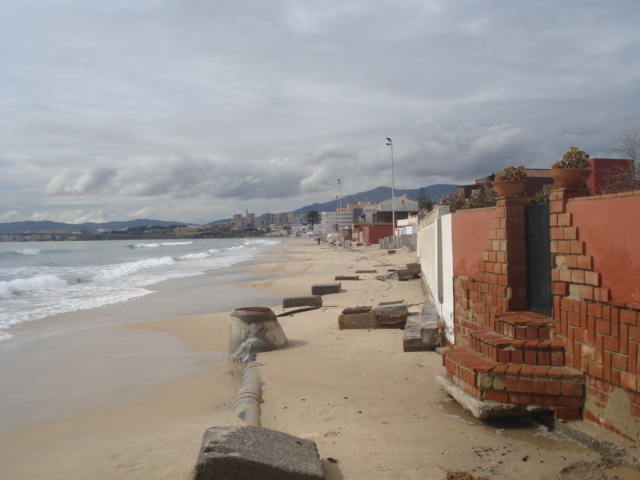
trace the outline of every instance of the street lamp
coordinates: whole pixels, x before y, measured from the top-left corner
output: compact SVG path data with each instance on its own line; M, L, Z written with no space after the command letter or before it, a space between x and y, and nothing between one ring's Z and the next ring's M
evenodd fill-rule
M387 145L391 146L391 161L392 183L392 233L394 240L394 248L395 246L395 202L394 179L394 170L393 147L393 143L391 139L387 137L386 140L388 141Z
M341 202L341 181L342 180L338 179L339 191L340 192L339 201L338 221L339 225L339 237L341 241L342 239L342 230L341 211L341 207L342 209Z

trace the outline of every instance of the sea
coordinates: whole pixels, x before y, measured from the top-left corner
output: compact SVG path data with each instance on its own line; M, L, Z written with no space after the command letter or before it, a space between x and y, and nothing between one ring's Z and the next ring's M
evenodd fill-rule
M269 248L281 242L277 239L254 238L250 239L136 240L77 241L27 243L23 242L0 242L0 341L12 338L12 327L21 323L45 319L55 315L98 307L125 301L151 293L146 287L165 280L202 274L206 271L227 268L265 254Z

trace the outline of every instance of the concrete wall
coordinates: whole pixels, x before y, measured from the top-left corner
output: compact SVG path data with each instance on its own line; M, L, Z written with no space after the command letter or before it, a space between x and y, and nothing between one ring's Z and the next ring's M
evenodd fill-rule
M427 217L420 222L417 238L417 255L422 268L423 279L431 295L434 304L438 310L441 320L445 321L447 338L449 342L454 343L453 294L452 240L451 229L451 217L448 206L441 206L435 208Z

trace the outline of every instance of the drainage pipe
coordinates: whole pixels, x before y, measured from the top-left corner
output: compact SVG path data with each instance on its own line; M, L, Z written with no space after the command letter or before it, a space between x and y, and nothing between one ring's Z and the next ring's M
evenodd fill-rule
M261 425L260 419L261 411L260 404L263 403L262 394L262 384L258 372L258 368L261 364L255 362L255 355L249 361L245 367L239 389L237 394L231 403L231 408L234 412L245 424L260 427Z

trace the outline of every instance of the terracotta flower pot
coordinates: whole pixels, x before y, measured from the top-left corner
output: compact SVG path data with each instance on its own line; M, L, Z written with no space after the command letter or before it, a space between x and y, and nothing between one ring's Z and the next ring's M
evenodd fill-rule
M555 169L551 169L551 174L557 186L562 189L582 189L586 188L586 182L592 173L592 169L566 168L557 168Z
M513 180L493 181L492 185L496 190L501 197L516 197L521 196L527 182L527 179L523 179L519 180Z

